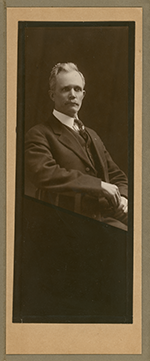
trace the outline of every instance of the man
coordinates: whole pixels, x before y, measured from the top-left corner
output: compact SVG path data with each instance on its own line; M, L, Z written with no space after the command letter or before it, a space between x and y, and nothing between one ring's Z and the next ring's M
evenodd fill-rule
M78 113L81 107L85 92L84 88L85 84L85 80L83 75L74 63L58 63L52 70L50 78L50 89L49 93L50 97L54 103L54 110L47 122L35 126L29 130L26 136L25 149L26 174L37 189L35 197L41 200L92 218L123 229L127 231L127 225L128 203L127 177L118 167L113 161L98 135L91 129L85 127L78 117Z

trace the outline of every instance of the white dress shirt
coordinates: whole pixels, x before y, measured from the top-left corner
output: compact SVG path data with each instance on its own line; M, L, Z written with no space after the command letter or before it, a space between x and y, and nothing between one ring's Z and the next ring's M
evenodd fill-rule
M53 115L63 124L73 129L74 131L74 118L60 112L54 109L53 111Z

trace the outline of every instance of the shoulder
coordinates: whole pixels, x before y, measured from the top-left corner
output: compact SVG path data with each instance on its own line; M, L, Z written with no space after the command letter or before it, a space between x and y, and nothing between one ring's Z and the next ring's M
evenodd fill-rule
M32 135L41 134L41 135L43 134L44 135L51 131L50 120L49 118L48 120L42 123L42 122L32 127L27 131L26 136L27 137Z

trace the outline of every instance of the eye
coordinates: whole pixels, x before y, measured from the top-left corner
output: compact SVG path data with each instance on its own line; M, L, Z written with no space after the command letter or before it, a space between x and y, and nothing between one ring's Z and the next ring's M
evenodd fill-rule
M68 92L69 91L69 87L65 86L67 87L62 88L62 92Z
M78 92L82 91L81 87L77 86L73 89L77 92Z

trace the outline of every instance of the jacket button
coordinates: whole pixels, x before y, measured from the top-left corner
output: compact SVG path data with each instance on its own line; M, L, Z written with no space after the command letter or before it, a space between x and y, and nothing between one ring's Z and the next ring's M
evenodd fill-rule
M85 170L87 171L85 172L87 172L91 171L90 170L89 166L88 168L87 166Z

